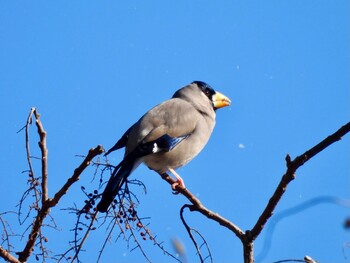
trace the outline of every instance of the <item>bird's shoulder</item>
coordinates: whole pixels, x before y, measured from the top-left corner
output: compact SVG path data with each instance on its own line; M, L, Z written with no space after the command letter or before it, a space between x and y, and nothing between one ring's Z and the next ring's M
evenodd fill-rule
M139 119L139 121L134 124L133 128L130 132L130 138L133 142L132 144L141 142L149 142L157 139L165 134L166 134L172 137L178 137L190 134L194 131L198 122L202 116L191 104L183 100L176 98L172 98L156 106L150 110Z
M155 127L164 126L165 129L172 130L177 130L181 131L180 127L186 130L187 130L194 126L200 117L201 119L201 114L188 102L178 98L173 98L158 105L146 113L143 117L141 122L150 124Z

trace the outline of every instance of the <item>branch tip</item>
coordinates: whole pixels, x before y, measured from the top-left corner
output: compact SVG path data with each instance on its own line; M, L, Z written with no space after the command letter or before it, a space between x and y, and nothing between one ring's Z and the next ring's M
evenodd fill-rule
M292 162L291 159L291 157L288 153L285 158L287 168L289 168Z

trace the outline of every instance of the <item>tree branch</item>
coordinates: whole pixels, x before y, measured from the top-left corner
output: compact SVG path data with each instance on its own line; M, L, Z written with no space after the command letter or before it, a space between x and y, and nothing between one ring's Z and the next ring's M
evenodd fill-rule
M190 238L196 249L197 254L199 257L201 263L205 262L202 256L200 248L197 243L191 231L193 230L188 226L188 225L183 215L184 211L185 208L189 208L191 206L187 204L186 204L182 206L180 210L180 218L182 222L185 227Z
M86 167L88 167L92 159L98 155L104 152L103 147L99 145L95 148L92 148L84 160L79 167L75 169L74 174L70 177L62 188L55 194L54 198L50 198L45 201L42 206L34 220L32 229L30 235L29 233L29 238L25 247L23 251L18 253L20 262L25 262L29 257L35 244L35 241L38 235L40 229L46 216L49 214L51 208L57 205L60 200L62 196L66 194L70 186L75 182L79 180L79 177Z
M350 122L349 122L334 133L301 155L296 157L292 162L289 155L286 156L287 169L275 191L261 215L252 229L244 232L237 226L225 218L215 213L203 206L199 199L196 198L190 191L179 186L176 187L176 191L182 194L190 201L192 205L184 205L192 211L198 211L208 218L213 220L232 231L241 241L243 246L244 263L254 263L254 240L257 238L272 215L275 208L285 192L289 183L295 179L295 171L313 157L334 143L338 141L346 134L350 131ZM159 175L172 186L176 181L170 177L167 173Z
M42 166L42 205L40 209L38 209L37 215L34 219L32 224L32 228L27 241L25 247L22 251L17 253L19 261L26 262L31 254L35 245L35 242L40 232L43 222L46 217L50 212L50 208L54 207L67 192L69 188L74 183L79 180L80 175L84 170L85 168L89 166L93 158L100 154L104 152L103 147L99 145L95 148L90 149L87 156L83 161L78 168L76 168L73 174L67 181L64 185L54 196L54 198L48 198L47 177L47 158L46 137L46 133L40 120L40 115L35 108L32 108L27 122L27 126L32 122L32 115L34 114L36 121L38 132L40 139L39 144L42 154L41 162ZM27 142L26 144L29 148L29 143L28 128L26 126L26 138ZM29 157L29 164L30 162L30 155Z
M88 167L93 159L94 158L99 155L103 153L104 151L103 146L99 145L95 148L91 148L88 153L88 154L80 165L80 166L75 169L73 174L62 187L54 196L54 198L48 200L48 203L49 201L51 207L56 205L62 197L62 196L66 194L73 183L77 182L80 178L80 176L84 170Z
M5 249L1 246L0 247L0 257L2 257L5 261L13 263L21 263L20 261Z
M41 182L42 190L42 206L44 203L48 198L48 182L47 184L48 176L48 172L47 159L48 151L46 145L46 132L40 120L40 115L34 107L34 115L36 119L36 124L38 132L40 139L39 144L38 142L41 152L41 164L42 178Z
M177 185L176 190L177 191L185 196L192 204L193 205L187 205L187 206L190 210L191 211L195 211L199 212L208 218L213 220L217 222L221 225L227 228L237 235L236 236L241 240L244 238L244 232L237 226L233 223L227 219L203 206L199 199L187 189L178 186ZM160 174L162 178L166 181L171 185L172 185L177 182L165 172L164 174Z
M31 159L29 137L29 128L32 123L32 117L34 113L35 109L36 108L31 108L31 110L27 119L26 125L19 131L17 132L20 132L24 127L25 129L26 147L27 160L29 167L29 175L34 178L34 171L32 166Z
M291 157L287 154L286 159L287 170L269 201L266 207L253 228L252 228L250 237L253 241L260 234L266 223L272 215L275 208L285 192L289 183L295 179L295 173L298 168L304 164L313 157L319 153L332 144L340 140L344 135L350 131L350 122L349 122L334 133L326 138L322 141L301 155L296 157L292 162Z
M244 263L250 263L254 262L254 240L258 237L268 221L272 216L275 209L285 192L290 182L295 179L295 174L298 168L303 165L312 158L335 142L339 140L350 131L350 121L334 133L313 147L297 157L293 161L289 155L286 156L286 171L262 213L251 230L244 231L227 219L220 215L205 207L198 198L187 189L177 186L176 190L187 198L190 204L186 204L181 208L181 214L184 208L188 208L191 211L197 211L209 219L213 220L231 231L241 240L243 247ZM18 259L11 254L9 249L7 250L0 246L0 257L9 262L26 262L34 250L38 238L41 234L41 228L46 217L50 213L50 209L58 204L60 200L68 191L71 186L80 179L80 175L90 164L94 158L104 152L103 147L99 145L95 148L90 149L88 154L80 165L75 169L73 174L61 188L55 194L53 198L49 198L48 187L48 168L47 163L48 151L46 145L46 132L40 120L40 115L35 108L32 108L27 120L26 129L26 141L27 157L30 171L29 175L34 178L34 173L31 162L31 158L29 146L29 126L32 122L33 115L36 119L36 124L38 133L40 138L39 145L41 152L41 171L42 175L41 188L41 207L37 209L37 214L33 221L28 239L23 251L17 253ZM172 186L176 181L166 173L160 174L163 179ZM40 194L35 202L39 203ZM186 227L192 237L188 226Z

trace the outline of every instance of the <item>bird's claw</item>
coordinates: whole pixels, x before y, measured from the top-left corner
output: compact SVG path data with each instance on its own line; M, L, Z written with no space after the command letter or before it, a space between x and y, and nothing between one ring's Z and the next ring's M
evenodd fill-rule
M183 181L184 180L179 180L179 178L176 182L171 185L172 191L172 192L174 195L178 195L180 192L176 189L179 187L181 189L186 189L185 185Z
M180 193L177 189L176 191L176 187L180 184L175 183L173 184L172 184L171 188L172 186L172 194L177 195Z

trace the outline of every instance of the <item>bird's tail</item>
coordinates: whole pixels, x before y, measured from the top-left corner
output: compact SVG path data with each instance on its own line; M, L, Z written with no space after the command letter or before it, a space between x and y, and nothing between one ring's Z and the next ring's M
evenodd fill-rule
M111 204L118 193L119 190L125 181L132 171L134 164L133 162L127 162L123 161L115 167L112 174L102 195L102 199L101 200L98 204L96 209L100 212L106 212Z

